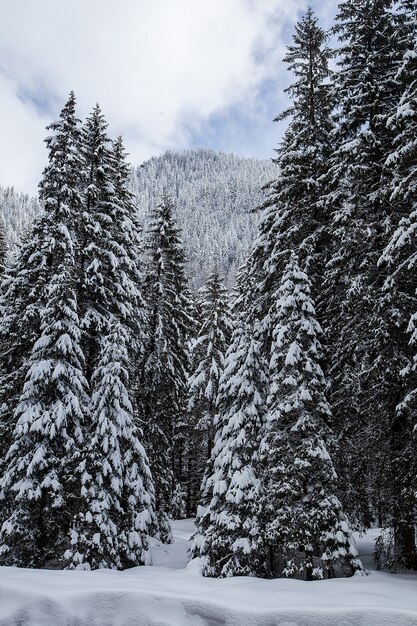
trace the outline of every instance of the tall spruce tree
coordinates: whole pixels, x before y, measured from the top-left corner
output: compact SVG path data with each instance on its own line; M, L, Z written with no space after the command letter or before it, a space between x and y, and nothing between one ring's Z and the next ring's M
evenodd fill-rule
M289 124L277 152L276 162L279 167L279 176L270 186L268 196L261 214L257 239L251 254L249 269L257 296L254 301L265 342L265 350L269 350L272 330L269 313L280 278L292 250L298 249L302 260L308 267L313 283L313 290L322 283L329 237L327 229L329 217L320 201L324 190L323 175L328 166L328 160L332 150L332 133L334 126L331 118L332 104L329 63L332 53L327 46L328 36L318 23L310 7L306 14L296 26L292 44L288 48L284 61L295 78L295 82L286 90L292 101L291 106L275 119L289 119Z
M348 0L340 4L336 28L342 44L335 92L339 109L336 148L331 160L328 198L333 215L334 249L327 276L325 323L332 348L329 358L330 364L331 401L340 436L338 467L352 477L344 490L343 499L349 512L354 515L359 526L367 526L377 517L380 524L397 524L401 516L393 515L395 495L400 493L395 460L401 452L398 447L407 439L398 433L407 431L406 420L395 408L403 394L403 379L401 372L409 361L406 335L408 296L395 289L386 289L387 268L377 262L400 217L399 206L389 200L390 170L385 163L393 142L393 131L388 122L399 96L399 85L396 77L402 49L398 39L397 19L391 0L380 0L355 2Z
M192 342L191 357L191 375L189 380L190 396L188 408L191 421L190 425L193 436L188 438L187 463L187 484L189 514L195 509L196 500L207 461L210 457L214 438L214 418L217 411L219 387L219 382L224 363L224 357L231 338L232 324L228 295L218 271L214 270L209 277L205 286L199 292L199 308L201 320L196 339Z
M80 229L81 246L79 295L81 320L86 358L86 376L93 390L90 424L85 433L85 442L78 470L81 481L81 489L72 530L72 547L67 553L68 567L119 567L145 562L149 531L155 534L153 506L153 486L146 457L140 443L139 415L135 415L133 423L129 377L135 363L142 357L146 308L141 292L141 282L139 230L132 197L127 188L129 173L121 137L112 143L107 135L107 124L98 104L83 127L84 187L84 204ZM113 392L105 392L106 380ZM131 509L136 505L136 523ZM125 499L125 492L130 489L130 494ZM114 325L118 332L109 331Z
M147 267L144 291L148 306L149 318L147 338L138 383L138 405L145 421L144 426L144 438L155 483L156 504L161 540L171 541L171 531L168 517L171 513L174 490L184 479L184 429L186 421L189 357L188 340L192 329L191 306L184 266L184 253L178 229L175 223L173 203L166 195L153 211L146 239Z
M12 443L7 454L5 472L0 484L3 507L7 511L0 534L0 560L5 564L32 567L43 567L45 563L63 552L74 506L74 496L76 488L75 464L79 456L83 436L82 429L87 410L87 384L82 372L83 356L80 344L81 339L75 293L71 285L70 270L63 265L58 267L48 286L47 293L48 301L41 314L41 333L28 360L26 379L19 403L15 410L16 426L14 430Z
M26 372L25 362L40 332L40 311L45 301L45 288L53 273L63 246L74 245L75 237L74 232L81 205L79 184L82 168L82 160L79 155L80 135L79 122L75 114L75 97L72 91L59 119L46 127L51 133L45 141L49 151L49 162L40 185L40 196L44 206L44 212L36 222L23 244L18 256L6 270L1 289L1 303L2 315L0 323L1 348L0 357L1 374L0 395L0 472L2 456L6 455L14 425L13 412L23 387ZM70 254L76 254L73 247Z
M264 576L267 572L264 538L262 530L259 501L263 494L263 489L259 466L258 453L265 422L264 391L266 380L259 342L253 335L246 321L238 319L231 343L226 355L224 368L220 381L218 414L216 418L217 432L201 495L201 504L198 510L192 555L203 558L203 575L222 577L235 575Z
M83 126L83 152L85 163L84 180L84 203L81 226L82 247L81 252L81 271L83 278L80 287L80 306L82 314L82 322L86 338L85 350L87 362L87 378L91 379L98 356L101 332L106 332L109 315L123 314L123 284L121 280L119 250L115 251L115 235L122 230L123 223L113 219L121 208L122 203L118 203L114 181L115 175L115 162L110 139L107 134L107 124L99 106L97 104Z
M94 569L100 567L121 568L143 564L147 557L149 536L157 532L154 510L154 491L146 454L140 441L141 433L135 423L129 387L129 360L128 347L130 336L121 324L116 321L110 327L109 333L103 338L100 359L92 377L92 393L90 411L92 430L86 437L78 470L80 475L82 502L71 532L71 547L65 555L69 567L80 569Z
M76 268L76 227L81 205L79 185L83 164L79 151L80 141L79 122L75 115L75 98L72 92L58 120L47 128L53 132L46 140L49 151L49 162L40 185L40 194L45 208L44 212L34 225L31 233L2 285L2 303L3 315L0 327L2 339L1 370L1 400L0 437L3 460L1 471L6 472L4 489L13 489L13 480L19 480L17 449L22 445L23 430L22 423L30 413L30 402L34 403L34 413L43 411L53 419L62 419L54 414L60 402L65 402L65 383L71 396L71 381L61 379L58 371L56 378L48 369L55 358L59 364L59 350L67 360L68 366L78 368L78 359L82 359L82 353L77 354L78 328L76 296L73 292ZM3 493L0 499L0 519L5 522L13 508L13 501ZM42 437L49 438L47 424L43 434L40 429L32 449L29 442L25 442L25 458L29 459L37 446L42 446ZM73 334L75 365L65 346L67 328L72 320L74 328L67 330ZM43 363L46 369L44 390L36 377L36 363ZM43 548L32 556L35 560L46 558ZM57 299L65 306L62 312L57 311ZM62 430L67 428L62 425L57 437L67 437ZM25 557L23 551L18 558L22 564ZM69 420L71 418L71 406L67 406ZM52 311L56 311L55 327ZM34 563L26 551L28 562ZM40 532L34 525L34 535ZM32 493L29 487L27 498ZM68 433L73 427L69 423ZM51 426L53 433L57 427Z
M417 548L415 534L415 512L417 504L417 447L415 410L417 382L415 347L417 338L416 312L417 308L416 296L417 286L413 271L417 258L415 253L417 205L416 201L417 181L417 145L415 140L417 129L417 8L414 2L404 0L400 5L400 24L398 40L404 50L403 58L397 76L401 89L401 96L397 106L388 120L388 124L394 133L393 151L389 154L386 164L392 173L390 185L390 199L402 217L391 237L380 259L380 266L386 268L387 276L384 287L387 292L405 304L401 313L402 323L409 318L410 345L403 348L403 356L409 360L401 373L405 382L397 400L396 417L390 439L393 452L389 459L389 472L385 472L388 489L384 489L384 497L389 499L389 511L385 523L389 530L381 539L378 546L379 565L392 567L399 564L404 567L417 569ZM395 476L395 481L391 484L391 476Z
M335 567L339 567L346 576L361 568L347 520L342 511L342 506L335 493L337 478L331 458L331 412L325 396L325 379L320 365L321 349L319 337L321 332L311 295L311 283L304 271L299 268L297 258L293 254L285 269L275 302L276 311L271 348L269 394L267 400L267 428L261 447L261 457L265 479L262 508L265 519L265 538L270 547L272 575L301 576L308 580L335 575Z
M128 191L129 169L121 137L112 143L107 134L107 124L98 104L86 121L83 131L84 176L82 181L84 188L84 203L80 228L80 265L79 302L85 339L86 373L88 381L93 374L99 355L102 334L108 333L108 324L114 318L118 319L130 336L132 358L136 360L141 357L143 350L144 329L146 325L146 305L142 296L143 275L142 270L140 230L132 194Z

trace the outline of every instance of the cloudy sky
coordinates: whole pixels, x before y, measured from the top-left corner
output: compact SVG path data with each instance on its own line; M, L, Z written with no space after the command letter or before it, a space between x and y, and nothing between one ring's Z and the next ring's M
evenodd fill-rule
M247 156L270 157L279 140L281 129L270 121L286 105L282 91L290 78L281 60L297 19L305 10L308 1L300 0L0 0L0 185L13 185L20 190L34 193L47 157L43 141L46 123L57 118L71 88L77 93L79 117L85 117L96 102L100 103L110 125L110 135L124 135L131 162L137 164L168 149L203 147L235 152ZM315 6L327 27L332 16L327 14L324 0Z

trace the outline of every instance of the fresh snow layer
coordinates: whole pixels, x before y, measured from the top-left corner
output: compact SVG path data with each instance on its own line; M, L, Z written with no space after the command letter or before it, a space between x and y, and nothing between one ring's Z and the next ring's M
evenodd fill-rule
M292 580L263 580L245 577L222 579L208 579L200 576L197 559L187 564L189 538L193 529L192 519L173 522L174 543L168 546L155 546L152 550L153 566L139 567L124 571L100 570L92 572L35 570L0 567L0 626L246 626L417 626L417 577L412 575L396 575L374 572L365 577L308 582ZM370 557L375 536L375 531L358 540L358 547L366 566L371 567Z

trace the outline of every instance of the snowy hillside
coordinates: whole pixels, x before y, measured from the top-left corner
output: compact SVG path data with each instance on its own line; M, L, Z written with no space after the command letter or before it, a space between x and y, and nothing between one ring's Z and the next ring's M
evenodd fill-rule
M262 202L263 196L262 187L276 176L276 167L271 161L252 159L202 149L179 152L167 152L161 156L150 160L133 170L132 184L142 216L159 201L163 193L171 195L177 207L177 217L188 257L188 272L194 286L200 286L216 264L226 278L226 284L231 284L236 270L247 254L254 237L257 217L250 211Z
M187 270L193 286L200 287L216 264L226 278L226 284L233 284L235 271L247 255L254 237L257 219L251 210L262 202L263 196L262 187L274 177L277 167L269 160L250 159L208 150L188 150L181 152L167 152L162 156L153 158L132 170L131 187L136 197L142 223L147 212L159 202L163 193L168 193L176 203L178 223L181 229L188 259ZM6 226L6 236L12 251L40 209L36 199L26 194L17 192L10 188L0 188L0 214Z
M5 226L6 239L8 243L9 252L15 251L23 233L29 228L31 223L40 210L37 200L27 194L15 191L12 187L0 187L0 216Z
M348 579L334 579L312 583L296 580L266 580L244 577L234 577L226 579L203 578L199 574L196 561L187 564L188 539L193 530L192 519L173 522L174 544L152 548L153 567L137 567L122 572L107 570L84 572L34 570L0 567L0 626L39 626L62 626L72 624L80 626L103 626L107 624L123 626L271 626L275 624L321 626L414 626L417 622L417 580L415 576L395 575L371 571L369 576L358 576ZM357 543L364 563L371 552L376 531L372 531Z

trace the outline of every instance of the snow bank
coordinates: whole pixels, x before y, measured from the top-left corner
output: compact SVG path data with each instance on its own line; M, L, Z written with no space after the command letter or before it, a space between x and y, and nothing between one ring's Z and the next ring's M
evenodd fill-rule
M310 582L287 580L266 581L248 578L234 578L223 580L201 578L193 563L186 567L188 542L191 526L190 520L185 520L174 524L175 543L170 546L152 548L154 566L137 568L122 572L105 570L90 572L44 571L0 567L0 626L224 626L417 626L417 577L373 572L367 577ZM359 543L360 551L366 554L371 548L369 538Z

